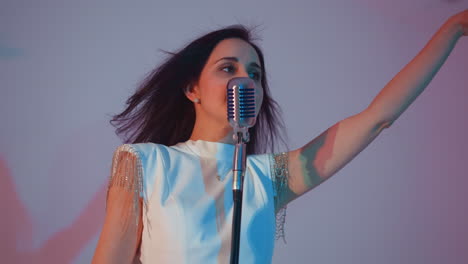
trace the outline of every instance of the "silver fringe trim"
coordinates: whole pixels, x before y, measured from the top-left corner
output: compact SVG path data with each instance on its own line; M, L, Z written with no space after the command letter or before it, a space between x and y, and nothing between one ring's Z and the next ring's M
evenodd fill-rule
M132 201L122 201L123 203L130 202L132 203L131 211L129 212L132 216L136 216L140 211L140 198L143 198L144 207L146 208L146 204L143 187L143 169L141 159L138 153L130 143L121 145L115 150L112 161L111 173L108 184L106 202L106 211L109 193L109 190L114 187L122 188L121 190L133 193L132 197ZM136 226L138 224L138 217L135 217Z
M276 226L275 239L277 240L281 237L286 244L285 235L285 231L284 226L286 219L286 212L287 206L285 205L281 208L277 208L280 206L280 202L284 200L284 196L288 186L289 171L288 170L288 153L283 152L276 154L271 154L270 159L271 157L270 167L271 165L272 178L274 191L275 193L274 200L276 216Z

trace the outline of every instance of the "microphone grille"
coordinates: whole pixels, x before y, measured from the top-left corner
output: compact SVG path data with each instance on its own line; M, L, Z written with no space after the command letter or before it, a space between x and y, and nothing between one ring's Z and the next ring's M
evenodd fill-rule
M250 127L254 125L256 120L256 116L255 89L255 85L251 79L242 77L243 78L234 78L229 81L227 89L227 108L228 119L231 123L234 122L237 126L242 127Z

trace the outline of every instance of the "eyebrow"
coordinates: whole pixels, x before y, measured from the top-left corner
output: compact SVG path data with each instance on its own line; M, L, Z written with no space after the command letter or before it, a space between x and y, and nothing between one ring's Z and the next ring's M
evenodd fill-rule
M224 57L219 59L213 64L215 64L219 61L224 60L228 60L237 62L240 60L236 57ZM256 62L252 62L251 64L250 62L250 66L257 67L255 68L261 69L261 68Z

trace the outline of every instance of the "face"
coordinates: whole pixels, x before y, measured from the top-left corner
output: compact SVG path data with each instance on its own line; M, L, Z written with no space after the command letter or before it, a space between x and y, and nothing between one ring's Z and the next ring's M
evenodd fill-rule
M187 93L187 97L192 101L196 98L200 99L199 103L195 103L195 107L197 118L202 118L225 126L229 126L226 112L227 104L226 91L228 81L235 77L248 77L254 80L256 88L256 113L258 114L263 98L263 88L261 84L261 74L260 61L254 48L246 42L237 38L230 38L219 42L210 55L203 69L198 82L193 88L191 92Z

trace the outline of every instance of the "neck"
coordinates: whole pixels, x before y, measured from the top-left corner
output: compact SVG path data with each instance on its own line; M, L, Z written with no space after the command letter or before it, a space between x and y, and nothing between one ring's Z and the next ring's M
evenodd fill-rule
M226 122L223 124L218 124L215 122L205 122L199 119L196 119L194 127L191 135L189 140L201 140L213 142L217 142L231 144L235 144L233 137L233 130L231 126Z

